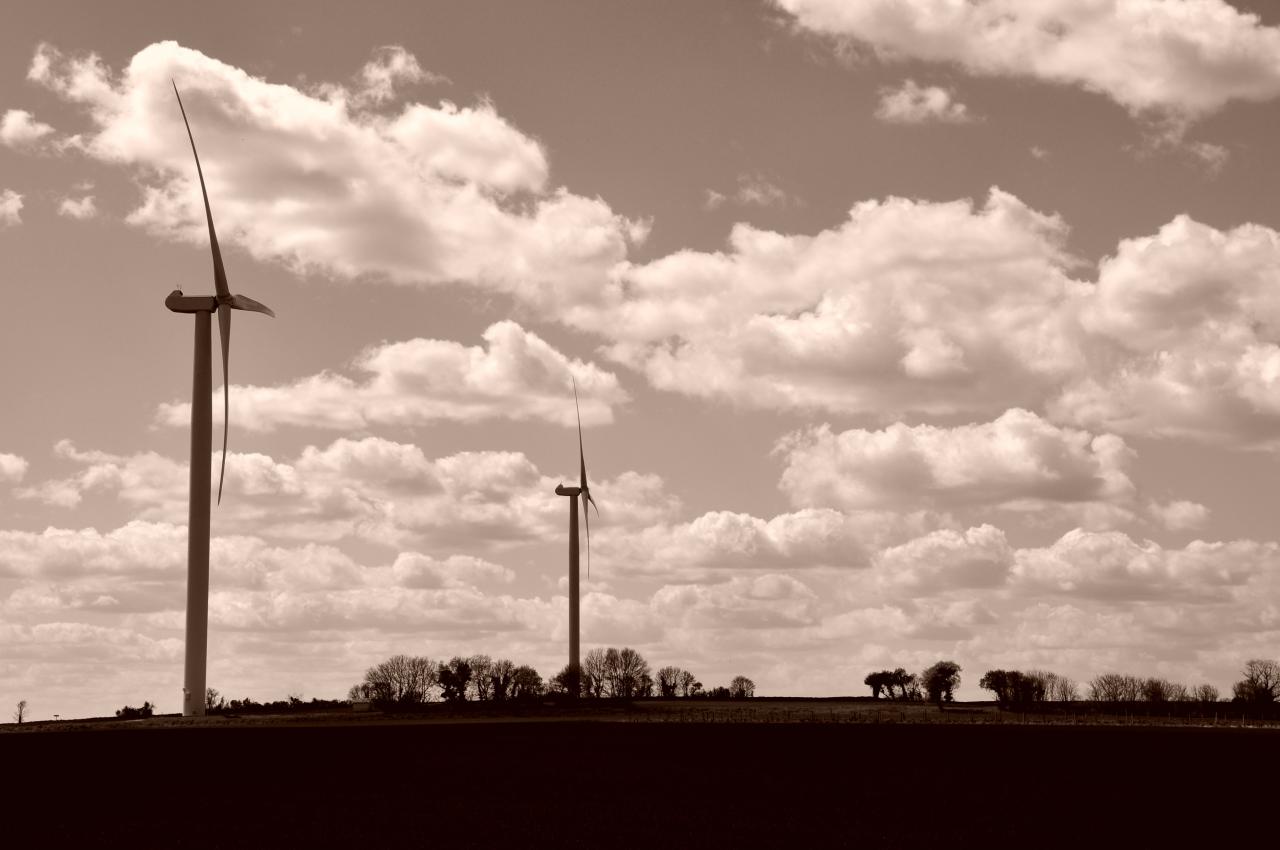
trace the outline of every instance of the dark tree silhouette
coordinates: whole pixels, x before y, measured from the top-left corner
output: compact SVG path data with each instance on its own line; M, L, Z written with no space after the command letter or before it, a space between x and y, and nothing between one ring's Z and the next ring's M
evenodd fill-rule
M581 668L573 669L571 665L567 665L552 677L548 688L552 693L569 694L574 694L576 689L577 695L581 697L591 696L590 688L592 684L590 677L585 674Z
M357 686L362 697L377 702L401 705L415 705L429 700L438 681L437 665L428 658L401 654L392 657L368 669L362 683Z
M215 688L210 687L206 688L205 705L206 712L210 712L224 709L226 706L226 701Z
M583 695L599 698L603 695L608 683L609 669L606 650L601 648L596 648L589 651L583 660L581 673L582 677L581 688Z
M652 691L652 681L648 664L636 650L625 646L621 651L611 647L606 650L604 658L604 674L610 697L629 698L647 695L645 691Z
M732 680L729 689L731 698L742 699L754 697L755 683L750 679L744 676L739 675Z
M1195 687L1192 691L1191 698L1202 703L1211 703L1219 701L1220 697L1219 689L1211 684L1206 683Z
M702 690L702 683L690 672L686 670L681 670L678 677L677 684L677 692L682 697L690 697L695 695Z
M878 699L883 691L887 690L889 698L893 696L891 681L893 674L889 671L877 671L869 674L864 678L864 683L871 688L873 699Z
M512 673L508 694L511 700L524 700L536 698L542 694L544 688L542 679L535 669L526 665L520 665Z
M492 699L499 701L504 701L511 698L511 688L516 666L513 662L507 659L498 659L492 663L489 672Z
M1280 701L1280 663L1266 659L1249 659L1242 670L1243 679L1234 684L1233 689L1235 700L1248 703L1269 704Z
M17 724L21 725L24 721L25 716L28 703L25 699L19 701L16 706L16 710L13 715Z
M467 661L471 671L469 686L469 693L477 701L487 701L493 698L493 685L491 677L493 662L490 656L482 654L478 654L469 657Z
M147 701L140 707L136 708L128 705L116 711L116 717L122 719L135 719L148 718L153 716L154 705Z
M441 663L436 670L443 697L447 702L461 702L467 699L468 688L472 675L472 670L468 659L456 656L445 663Z
M1107 702L1131 702L1136 701L1141 697L1143 681L1134 676L1116 673L1106 673L1094 677L1089 684L1091 700Z
M960 673L962 668L953 661L939 661L921 673L920 679L930 701L940 704L954 701L954 691L961 683Z
M681 668L673 666L665 666L657 671L656 683L661 697L668 698L677 696L680 685L680 675L684 672Z

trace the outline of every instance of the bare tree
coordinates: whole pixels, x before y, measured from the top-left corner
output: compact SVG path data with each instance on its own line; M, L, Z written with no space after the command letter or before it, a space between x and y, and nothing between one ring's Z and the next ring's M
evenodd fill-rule
M681 670L678 676L677 683L677 690L680 696L685 697L689 697L699 692L702 688L701 684L692 673L686 670Z
M604 674L608 687L610 696L624 698L642 696L647 689L651 690L652 684L649 665L637 651L629 647L624 647L621 651L611 647L605 651L604 666Z
M1192 699L1204 703L1210 703L1219 701L1220 697L1220 692L1214 685L1206 683L1196 686L1191 693Z
M514 663L507 659L499 659L491 663L489 677L491 684L492 700L503 701L512 696L510 692L516 667Z
M392 657L368 669L363 682L357 686L365 699L400 704L417 704L431 699L431 689L438 683L437 666L428 658L400 654Z
M13 715L17 724L21 725L24 721L25 716L28 703L25 699L19 701L16 706L16 710Z
M730 698L741 699L750 698L754 697L755 683L750 679L744 676L739 675L732 680L729 689Z
M447 702L459 702L466 701L472 676L472 671L469 659L455 656L447 662L443 662L437 666L437 678L441 688L443 697Z
M584 695L598 698L602 696L607 685L609 673L606 649L596 648L588 652L582 662L582 691Z
M206 712L224 709L226 704L225 700L215 688L210 687L206 688L205 703Z
M1116 673L1106 673L1095 677L1089 684L1091 700L1111 702L1130 702L1137 701L1141 697L1143 681L1134 676Z
M493 662L490 656L482 654L472 655L467 659L471 672L469 687L469 692L476 701L486 701L492 699L493 693L493 685L491 677Z
M679 667L671 666L665 666L657 671L657 678L656 682L659 690L660 697L668 698L676 696L679 687L680 675L683 671Z
M1242 701L1256 703L1272 703L1280 701L1280 663L1266 659L1249 659L1242 672L1244 678L1233 686L1235 698Z

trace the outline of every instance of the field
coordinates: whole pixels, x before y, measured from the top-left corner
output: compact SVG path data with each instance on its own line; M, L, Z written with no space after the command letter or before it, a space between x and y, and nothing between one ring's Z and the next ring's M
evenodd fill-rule
M913 705L903 712L859 701L761 700L752 705L650 705L510 713L440 710L422 716L318 715L36 724L0 734L5 846L254 847L258 846L651 847L1189 846L1194 843L1222 845L1271 831L1275 770L1280 764L1280 730L1196 725L1018 723L984 705L945 712Z

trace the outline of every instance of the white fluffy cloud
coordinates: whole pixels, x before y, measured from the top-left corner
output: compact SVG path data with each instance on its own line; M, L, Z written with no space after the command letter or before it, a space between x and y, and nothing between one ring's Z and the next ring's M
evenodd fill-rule
M852 429L837 434L825 425L792 434L780 441L777 451L786 459L779 486L794 505L846 509L891 508L908 509L924 507L938 510L999 508L1024 509L1063 504L1128 505L1136 490L1127 473L1133 454L1120 437L1055 426L1033 413L1015 408L991 422L946 428L898 423L877 431Z
M11 189L5 189L0 195L0 226L15 226L21 223L21 211L24 205L23 195Z
M1083 286L1066 275L1065 226L1057 217L1036 212L1011 195L994 188L986 204L976 210L970 202L933 203L894 198L857 204L844 224L813 236L787 235L736 224L726 252L682 251L623 272L627 293L600 310L584 309L573 318L585 328L606 328L617 342L608 350L615 359L643 372L655 387L761 407L786 407L891 416L906 411L941 413L1033 406L1080 365L1081 357L1071 305Z
M963 530L941 529L882 551L876 556L875 567L880 581L900 592L910 595L925 595L953 588L993 588L1005 584L1014 560L1014 553L1001 530L988 525Z
M822 34L864 42L886 59L905 58L957 64L974 74L1024 76L1101 92L1131 111L1160 110L1192 117L1213 112L1233 100L1264 101L1280 95L1280 29L1263 26L1256 15L1239 12L1223 0L1056 0L1041 1L999 0L977 3L928 0L775 0L801 27Z
M971 120L967 106L955 100L953 91L937 86L920 86L908 78L900 87L882 89L876 115L880 120L890 123L917 124L930 122L951 123L965 123Z
M220 235L258 258L348 279L371 277L407 284L467 283L514 295L523 302L548 309L592 297L642 229L616 215L603 202L551 187L542 146L503 119L490 103L467 107L410 103L391 116L364 109L388 100L391 85L421 76L416 60L401 51L380 51L364 72L364 86L357 94L329 85L310 95L286 85L272 84L170 41L144 47L117 76L95 56L68 57L49 45L39 46L28 77L88 111L95 128L78 146L92 157L138 167L145 198L128 220L155 232L192 241L204 240L200 195L186 140L172 129L179 118L168 80L178 81L200 150Z
M584 426L613 422L613 406L628 400L615 375L587 362L571 359L513 321L502 321L484 331L485 346L466 346L446 340L422 339L376 345L363 352L352 365L365 376L360 380L325 371L278 387L234 386L231 391L231 418L236 427L267 432L283 425L362 431L374 426L414 426L441 420L475 422L500 418L544 421L570 426L576 425L570 377L576 378ZM162 404L156 419L169 426L186 427L190 421L190 402ZM215 395L214 414L221 418L220 389Z
M81 220L92 218L97 215L96 203L93 195L86 195L79 198L66 197L59 203L58 214L63 216Z
M424 541L485 547L559 538L564 534L564 501L553 496L556 484L577 479L573 468L561 480L541 472L525 455L517 452L465 452L431 460L416 446L372 437L359 440L340 439L323 448L307 447L294 459L281 462L262 454L228 453L225 495L217 520L223 532L260 534L292 540L334 541L356 539L392 546ZM74 476L35 483L18 491L18 496L72 508L93 492L111 495L132 506L142 520L179 523L186 514L188 483L186 464L151 452L125 456L96 451L81 451L65 440L56 446L57 455L82 467ZM607 526L638 527L668 520L679 507L679 501L665 492L659 477L630 471L593 482L593 494L607 514Z
M16 454L0 452L0 482L20 483L27 471L29 465L26 459Z
M53 127L35 119L31 113L24 110L10 109L0 119L0 144L13 148L24 148L38 145L41 140L55 132Z
M1097 287L1081 313L1081 320L1094 342L1092 367L1064 390L1048 409L1059 420L1126 433L1183 437L1247 446L1268 446L1280 441L1280 278L1280 234L1267 227L1250 223L1223 232L1180 215L1153 236L1123 240L1115 254L1101 263Z

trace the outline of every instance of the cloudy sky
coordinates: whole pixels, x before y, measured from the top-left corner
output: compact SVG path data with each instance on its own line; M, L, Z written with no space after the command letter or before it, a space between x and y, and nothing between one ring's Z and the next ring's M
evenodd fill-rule
M567 657L566 502L552 491L577 476L570 375L578 384L598 518L583 603L583 647L633 645L655 665L681 664L710 686L746 673L764 695L861 693L867 671L953 658L965 668L964 698L990 667L1048 668L1081 680L1112 669L1228 688L1245 658L1280 655L1280 550L1273 525L1280 429L1280 120L1280 8L1263 0L988 0L707 0L703 2L219 3L93 4L46 1L10 9L0 39L0 274L6 305L0 353L0 702L30 701L30 717L102 714L149 699L168 712L180 708L192 321L163 308L167 292L213 293L198 185L169 78L179 83L201 152L232 289L273 306L280 318L235 314L227 491L213 518L209 683L232 697L342 696L366 667L394 653L502 655L553 674Z

